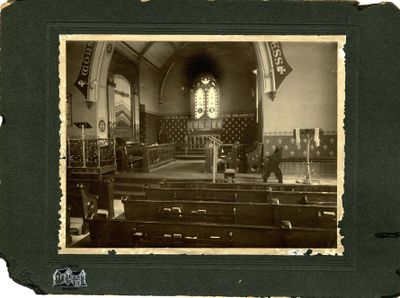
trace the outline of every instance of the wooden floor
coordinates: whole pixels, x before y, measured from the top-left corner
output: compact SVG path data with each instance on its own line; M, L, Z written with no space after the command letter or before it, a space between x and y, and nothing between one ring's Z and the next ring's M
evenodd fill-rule
M174 162L156 169L149 173L139 172L118 172L117 177L129 177L141 179L146 178L150 178L161 181L165 180L182 179L205 180L212 180L212 173L204 173L204 160L178 160ZM261 174L236 173L236 182L263 182L262 179ZM335 176L331 175L326 175L322 177L313 177L313 183L318 184L323 184L336 185L337 181ZM302 174L296 175L286 175L283 171L283 183L296 183L296 181L305 177ZM277 182L276 178L272 174L268 182ZM218 173L217 178L219 180L223 180L223 173Z

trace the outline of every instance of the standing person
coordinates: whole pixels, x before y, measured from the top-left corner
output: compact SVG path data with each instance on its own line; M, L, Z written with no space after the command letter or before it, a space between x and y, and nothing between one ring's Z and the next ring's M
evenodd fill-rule
M279 182L279 183L283 183L282 174L282 172L280 168L279 169L280 162L282 158L282 148L277 147L274 153L270 156L265 157L262 178L263 176L263 181L266 183L268 179L272 172L274 173Z

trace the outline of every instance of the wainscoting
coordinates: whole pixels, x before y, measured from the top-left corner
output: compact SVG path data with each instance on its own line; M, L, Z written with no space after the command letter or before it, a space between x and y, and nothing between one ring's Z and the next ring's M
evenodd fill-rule
M264 155L270 155L274 153L276 147L282 147L282 158L285 159L289 158L302 159L306 157L307 143L307 139L302 139L299 145L296 144L296 141L293 135L293 132L279 132L275 133L271 133L263 136L264 148ZM318 147L316 145L314 141L311 142L310 147L310 158L317 160L335 159L337 156L337 137L336 133L326 133L320 136L320 143Z
M280 165L284 178L285 175L294 176L301 176L305 175L306 171L307 139L301 139L299 145L297 145L293 132L271 132L264 135L263 140L264 145L263 152L264 156L272 155L277 147L282 148L282 160ZM319 147L312 139L310 146L310 155L311 167L313 179L324 178L337 178L337 136L336 132L326 132L320 135L320 140Z
M335 159L331 161L318 161L312 162L311 166L312 176L313 179L324 178L337 178L337 163ZM306 171L306 166L305 162L283 160L280 164L281 169L284 177L285 175L292 176L301 176L305 175Z
M159 142L158 137L159 132L160 128L161 117L157 115L145 112L145 109L143 105L141 105L140 110L140 117L139 115L140 122L140 142L146 144L153 144Z
M226 144L231 144L237 141L244 144L252 143L255 139L255 119L253 114L224 114L219 117L222 118L221 141ZM185 134L187 131L187 123L190 118L190 115L173 115L169 116L165 116L161 117L161 127L164 127L165 132L168 142L183 143L185 142Z

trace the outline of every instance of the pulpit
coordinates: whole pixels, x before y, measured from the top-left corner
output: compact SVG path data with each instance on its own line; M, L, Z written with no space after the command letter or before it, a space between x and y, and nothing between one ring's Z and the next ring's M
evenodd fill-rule
M80 176L78 177L89 176L94 177L96 174L101 181L103 174L116 171L117 167L116 154L116 142L114 138L86 138L85 133L85 129L92 127L86 122L77 122L73 123L82 130L81 138L77 139L71 138L67 138L67 152L68 176L71 177Z
M213 175L213 181L215 184L217 178L218 156L219 148L222 144L222 142L218 139L214 137L210 136L206 142L207 142L206 150L209 150L210 152L211 153L206 155L206 157L206 170L208 166L211 166L212 171ZM212 158L208 158L207 156L209 156Z

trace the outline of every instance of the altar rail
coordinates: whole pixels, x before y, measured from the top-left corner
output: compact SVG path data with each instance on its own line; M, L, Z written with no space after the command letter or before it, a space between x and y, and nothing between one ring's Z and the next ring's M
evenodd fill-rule
M143 168L145 172L150 172L151 170L160 166L174 161L174 152L175 144L171 143L170 144L150 145L144 147L143 156Z
M68 169L73 173L98 174L100 175L104 173L116 170L116 144L115 139L109 138L99 138L95 139L67 139Z

